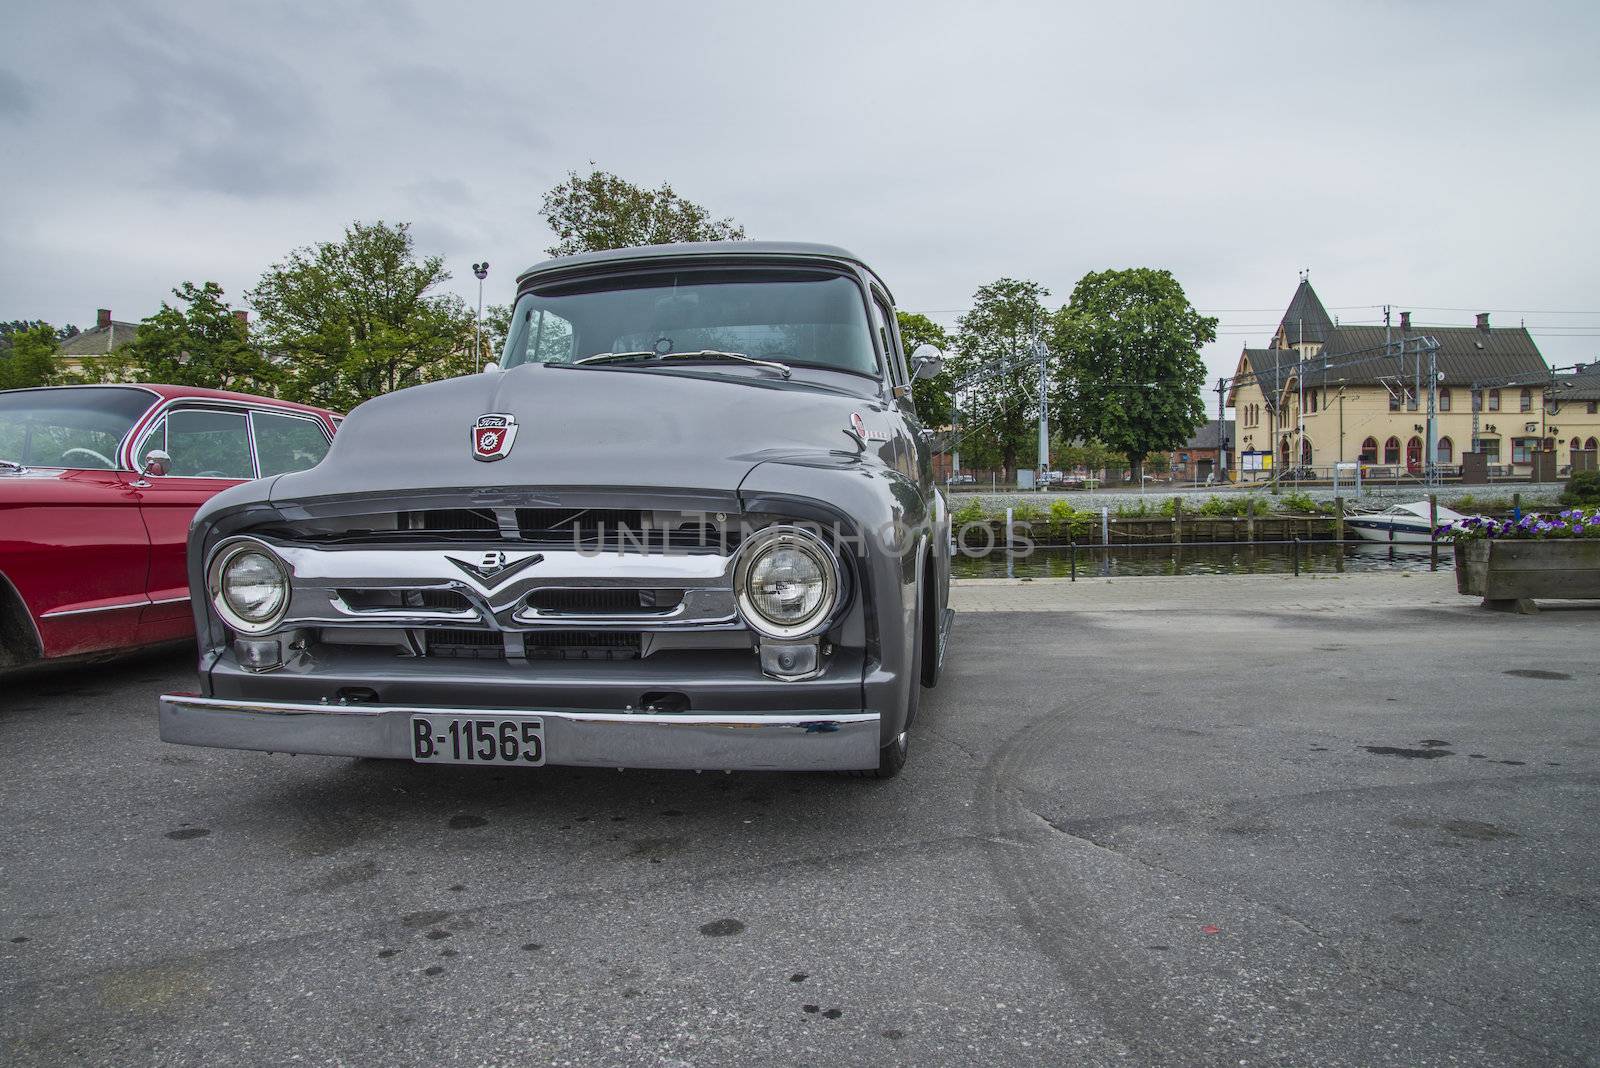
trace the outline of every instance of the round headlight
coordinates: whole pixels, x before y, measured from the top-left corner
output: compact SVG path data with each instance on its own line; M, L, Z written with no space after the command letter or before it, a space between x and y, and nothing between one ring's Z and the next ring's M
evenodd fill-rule
M736 590L742 614L749 625L766 636L780 638L802 637L825 623L837 604L840 583L838 565L825 544L796 530L767 530L748 543L736 571Z
M270 629L281 619L289 599L289 579L283 564L265 546L254 542L244 542L220 552L212 565L211 582L213 603L226 623L234 629L248 633L260 633Z
M754 607L766 619L782 625L793 625L814 613L825 592L824 570L818 561L810 554L794 546L779 546L762 553L752 566L749 581L750 597Z

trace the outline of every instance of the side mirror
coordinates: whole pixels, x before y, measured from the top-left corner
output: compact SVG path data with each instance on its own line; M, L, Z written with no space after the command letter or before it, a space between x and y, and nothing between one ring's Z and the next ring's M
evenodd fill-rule
M944 355L935 345L924 343L916 348L912 354L912 380L930 380L942 371Z
M487 361L482 368L483 373L494 373L500 370L499 364L495 361Z
M160 450L152 450L145 455L144 463L140 473L142 477L156 476L161 477L165 476L170 472L171 458L167 452Z

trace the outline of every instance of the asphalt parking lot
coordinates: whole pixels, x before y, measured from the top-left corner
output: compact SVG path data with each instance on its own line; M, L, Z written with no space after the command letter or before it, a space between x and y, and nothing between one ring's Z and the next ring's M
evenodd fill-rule
M824 775L485 770L177 748L156 740L154 694L194 686L187 654L35 675L0 687L0 1061L8 1065L105 1064L1313 1064L1596 1063L1600 1025L1600 609L1494 616L1450 595L1441 576L1385 587L1158 579L1059 593L1066 610L1005 611L1004 594L987 588L958 619L945 684L925 698L906 775L885 784ZM1178 608L1143 590L1182 591Z

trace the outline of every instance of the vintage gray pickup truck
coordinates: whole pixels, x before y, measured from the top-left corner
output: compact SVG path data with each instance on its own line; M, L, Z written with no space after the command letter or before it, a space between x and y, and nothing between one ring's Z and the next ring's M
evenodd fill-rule
M929 345L904 359L889 287L855 255L833 246L724 241L624 249L549 260L522 273L503 357L486 372L382 395L353 410L318 467L243 484L212 499L194 520L188 559L200 648L200 691L160 698L160 737L188 745L505 766L577 765L627 768L849 770L888 778L903 767L922 689L937 683L949 630L950 518L911 399L915 381L937 373L942 355Z

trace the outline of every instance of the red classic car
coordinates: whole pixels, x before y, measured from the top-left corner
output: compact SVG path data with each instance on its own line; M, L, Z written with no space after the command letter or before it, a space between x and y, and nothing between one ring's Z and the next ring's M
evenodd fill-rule
M248 480L316 466L329 448L340 417L320 409L248 395L198 388L144 384L54 387L0 391L0 671L34 661L108 653L181 639L193 633L185 557L188 528L198 507L215 493Z

